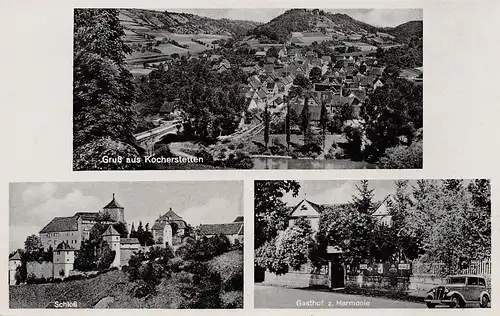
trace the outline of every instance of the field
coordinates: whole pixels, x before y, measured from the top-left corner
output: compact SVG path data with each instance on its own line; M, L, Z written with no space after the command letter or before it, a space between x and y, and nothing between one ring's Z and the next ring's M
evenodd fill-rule
M121 271L112 271L90 279L47 284L10 286L9 295L10 308L51 308L55 301L62 302L71 302L76 301L78 308L92 308L100 301L105 298L107 308L178 308L183 300L179 287L183 279L183 272L173 274L170 279L165 279L157 287L158 294L146 300L141 298L132 297L130 293L134 288L135 284L128 281L126 274ZM219 271L223 280L226 281L239 272L243 273L243 252L239 250L234 250L216 257L208 263L215 271ZM243 296L241 291L221 292L221 298L225 304L233 302L243 303Z

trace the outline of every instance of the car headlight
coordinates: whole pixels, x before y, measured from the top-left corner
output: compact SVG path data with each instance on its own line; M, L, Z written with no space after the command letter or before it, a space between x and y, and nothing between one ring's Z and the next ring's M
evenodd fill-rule
M451 289L445 288L444 292L445 294L450 292L450 290Z

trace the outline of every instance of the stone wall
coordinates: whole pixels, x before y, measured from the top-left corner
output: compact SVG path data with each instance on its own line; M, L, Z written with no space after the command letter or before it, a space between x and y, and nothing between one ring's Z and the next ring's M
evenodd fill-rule
M27 262L27 276L29 279L30 275L34 275L37 278L52 278L53 276L53 263L51 262L47 262L45 261L41 263L34 261L30 262Z
M279 276L273 273L266 271L263 284L270 285L275 285L291 287L297 288L318 287L330 287L329 277L328 275L320 274L303 273L291 272Z

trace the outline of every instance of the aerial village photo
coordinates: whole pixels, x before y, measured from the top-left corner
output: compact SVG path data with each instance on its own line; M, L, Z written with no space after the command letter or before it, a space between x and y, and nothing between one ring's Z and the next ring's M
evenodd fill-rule
M9 306L13 309L69 308L100 309L107 308L132 309L139 308L154 309L200 309L243 308L243 235L244 231L242 182L232 181L198 182L144 182L10 183Z
M491 307L491 196L490 179L425 180L297 181L256 181L254 202L255 210L254 304L256 308L324 308L442 308Z
M423 9L278 9L270 8L248 9L104 9L82 8L74 10L73 93L73 170L285 169L421 169L423 162Z

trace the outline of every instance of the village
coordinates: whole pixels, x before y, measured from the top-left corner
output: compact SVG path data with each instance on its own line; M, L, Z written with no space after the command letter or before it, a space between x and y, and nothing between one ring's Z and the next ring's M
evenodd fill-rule
M222 75L226 73L243 73L247 82L239 84L240 93L245 102L238 127L231 135L218 135L219 142L208 149L214 161L223 160L230 154L240 151L250 155L253 163L250 167L259 169L276 168L287 168L294 164L309 169L307 159L323 160L323 168L332 168L332 163L338 167L350 160L359 161L362 151L374 141L368 138L363 127L367 122L364 108L370 97L376 90L394 80L404 80L415 85L422 85L424 67L400 68L390 63L383 56L395 50L404 50L408 44L398 43L393 35L382 32L371 33L362 29L358 32L343 32L320 25L310 32L291 32L284 43L271 43L249 36L239 41L226 44L220 39L220 48L181 57L189 63L198 60L208 63L212 71ZM164 103L158 112L165 121L183 118L182 100L178 98ZM422 132L417 121L411 134L400 132L389 142L408 146L412 139L418 140ZM183 61L168 58L166 62L158 62L145 65L152 71L157 67L169 72L169 66ZM196 155L191 144L185 144L176 149L181 152ZM354 168L368 168L370 164L357 163ZM292 163L289 158L303 158ZM413 100L420 105L423 100Z
M344 13L336 13L315 9L290 9L265 23L233 20L222 21L179 12L131 9L113 11L123 33L114 40L124 46L121 67L132 75L130 80L135 89L130 99L130 121L123 121L124 131L115 135L110 131L112 138L131 146L122 153L117 146L109 157L126 157L138 164L122 164L102 160L102 153L77 148L96 141L104 147L113 145L98 135L79 134L76 146L76 170L86 170L95 165L102 169L164 170L181 169L421 169L423 159L423 20L410 20L396 26L378 27L359 21ZM146 163L135 158L150 155L169 158L176 157L191 158L188 163L164 163L161 159L154 163ZM98 111L82 98L82 113ZM79 53L88 54L90 49L83 40ZM183 23L173 25L172 18ZM91 74L81 82L93 79Z

